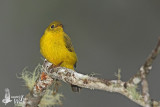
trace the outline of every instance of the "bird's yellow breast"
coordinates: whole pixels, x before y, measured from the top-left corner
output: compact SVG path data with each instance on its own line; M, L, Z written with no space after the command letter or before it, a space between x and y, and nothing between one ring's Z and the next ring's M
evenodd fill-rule
M65 45L64 38L65 33L63 31L61 32L47 32L47 30L41 38L40 43L40 49L41 53L47 60L55 65L57 65L61 63L62 63L61 66L64 67L72 69L74 68L74 64L75 64L77 60L76 54L77 53L73 52L68 51L68 50Z

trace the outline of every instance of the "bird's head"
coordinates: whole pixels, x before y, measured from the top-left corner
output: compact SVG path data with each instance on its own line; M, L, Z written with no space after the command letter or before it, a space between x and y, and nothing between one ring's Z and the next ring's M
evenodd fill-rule
M63 27L62 23L58 21L55 21L53 22L48 26L46 30L52 32L59 32L63 31Z

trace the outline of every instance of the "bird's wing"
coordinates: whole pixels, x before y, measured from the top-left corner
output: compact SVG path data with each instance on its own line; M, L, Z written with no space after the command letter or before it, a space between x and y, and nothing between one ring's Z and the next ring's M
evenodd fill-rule
M64 34L64 39L65 45L68 50L68 51L73 52L75 52L72 44L71 40L67 34ZM74 66L76 69L76 63L78 62L75 62Z
M64 39L65 45L68 50L68 51L73 52L74 52L74 50L71 40L67 34L64 34Z

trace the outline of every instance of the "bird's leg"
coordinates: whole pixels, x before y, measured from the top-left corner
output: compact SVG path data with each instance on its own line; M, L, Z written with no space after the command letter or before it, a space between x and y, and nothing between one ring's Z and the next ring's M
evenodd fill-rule
M52 64L49 68L50 69L58 67L63 63L63 61L61 62L60 63L56 65Z

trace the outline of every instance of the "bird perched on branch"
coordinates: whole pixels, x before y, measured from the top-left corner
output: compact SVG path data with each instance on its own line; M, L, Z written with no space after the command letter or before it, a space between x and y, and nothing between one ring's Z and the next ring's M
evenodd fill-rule
M76 68L77 57L72 44L71 40L68 35L64 32L62 23L58 21L54 21L47 27L43 35L40 40L40 51L43 56L50 62L52 63L54 67L61 66L61 67L65 67L70 69L74 69L75 66ZM72 89L75 92L79 92L81 88L75 85L71 85Z

